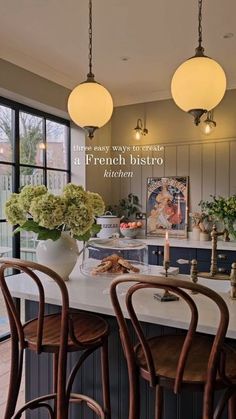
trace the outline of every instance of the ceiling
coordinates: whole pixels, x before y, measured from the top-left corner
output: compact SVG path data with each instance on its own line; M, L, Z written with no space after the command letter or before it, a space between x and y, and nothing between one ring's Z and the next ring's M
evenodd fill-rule
M116 105L122 105L156 100L170 97L170 83L173 72L182 61L193 55L197 39L197 0L93 0L94 54L94 69L96 80L104 84L111 92ZM87 30L88 20L88 0L0 0L0 54L2 58L71 89L85 78L87 72L88 40ZM228 88L236 88L236 29L235 25L236 7L236 0L204 0L203 5L203 37L206 54L218 60L226 71L228 82ZM234 33L233 37L227 39L223 38L226 33Z

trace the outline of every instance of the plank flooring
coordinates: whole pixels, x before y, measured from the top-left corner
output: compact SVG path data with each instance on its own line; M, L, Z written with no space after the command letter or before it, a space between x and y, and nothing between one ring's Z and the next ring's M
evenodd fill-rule
M9 381L10 364L11 358L11 349L10 340L7 340L7 341L0 343L0 417L2 418L4 414L6 404L7 396L7 392ZM24 374L23 374L21 386L19 396L18 403L18 407L20 407L23 403L24 405L24 382L25 382L24 378ZM22 419L26 418L22 415Z

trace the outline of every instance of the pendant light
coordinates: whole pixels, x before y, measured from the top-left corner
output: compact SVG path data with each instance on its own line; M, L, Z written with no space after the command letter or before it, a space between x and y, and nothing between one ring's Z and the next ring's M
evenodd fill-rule
M183 110L193 115L195 124L198 125L200 121L201 116L208 111L216 107L222 99L226 90L226 77L223 69L218 63L204 54L204 49L202 46L202 0L198 0L198 6L199 10L198 17L198 46L195 55L180 65L174 74L171 84L171 90L172 96L176 104Z
M107 89L97 82L96 83L92 69L92 0L89 0L89 71L87 75L87 80L75 87L70 94L68 101L68 111L71 118L76 124L86 130L89 138L93 139L95 130L106 124L111 118L113 110L113 101L111 95Z
M201 131L206 135L210 135L212 132L216 127L216 123L214 119L214 115L213 110L208 112L207 113L207 118L201 123L200 128L201 126Z

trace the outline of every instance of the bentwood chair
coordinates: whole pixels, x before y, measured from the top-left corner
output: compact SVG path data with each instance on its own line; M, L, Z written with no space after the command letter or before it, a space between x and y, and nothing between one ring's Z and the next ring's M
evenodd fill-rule
M66 285L59 275L50 269L37 263L15 259L0 259L0 286L4 297L9 319L11 335L11 366L7 405L5 412L4 419L19 419L26 409L32 409L43 408L47 409L49 417L53 419L68 419L69 402L78 403L85 402L101 419L110 419L110 404L108 358L108 340L109 328L107 322L98 316L83 312L75 313L70 310L68 293ZM15 411L21 381L23 354L26 348L39 354L44 353L53 353L54 367L53 377L54 383L52 393L37 398L28 402L16 412ZM22 325L20 316L15 307L9 288L10 276L6 281L5 273L8 268L15 269L26 274L36 285L38 290L39 306L37 318L33 319ZM101 347L101 361L103 396L103 408L96 401L85 395L71 393L73 382L79 369L88 356ZM45 315L45 294L43 285L42 274L45 274L52 279L59 288L62 302L61 312L57 314ZM67 352L81 352L78 361L71 372L67 381ZM52 408L50 403L53 399Z
M155 419L162 419L163 395L163 389L168 388L173 390L175 394L180 393L182 388L191 391L200 391L204 393L202 419L219 419L227 402L229 401L229 419L236 419L236 410L234 405L236 390L236 351L224 342L229 320L229 313L226 303L217 293L206 287L177 279L145 275L128 275L120 276L113 280L110 291L112 302L117 319L122 343L127 363L128 370L130 394L129 399L129 419L140 419L139 392L139 377L149 382L150 387L156 387ZM145 289L161 289L170 291L184 300L190 310L191 316L189 328L185 335L154 336L150 338L146 338L137 317L133 303L133 295L138 291L140 292ZM215 337L211 337L196 332L198 321L198 309L191 295L191 291L201 294L215 303L219 311L220 317L219 323ZM127 282L133 282L126 294L125 305L137 338L137 345L133 345L124 315L118 297L117 286ZM223 390L223 394L214 413L214 392L219 389Z

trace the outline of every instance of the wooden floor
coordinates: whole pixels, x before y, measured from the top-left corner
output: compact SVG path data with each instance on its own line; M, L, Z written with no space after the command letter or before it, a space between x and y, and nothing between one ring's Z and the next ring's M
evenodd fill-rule
M10 340L4 342L0 343L0 413L1 411L0 415L1 419L3 417L3 413L5 410L7 396L7 392L9 380L10 365L11 355L11 351ZM24 405L24 376L23 374L21 387L18 402L18 406L20 407L23 403Z

